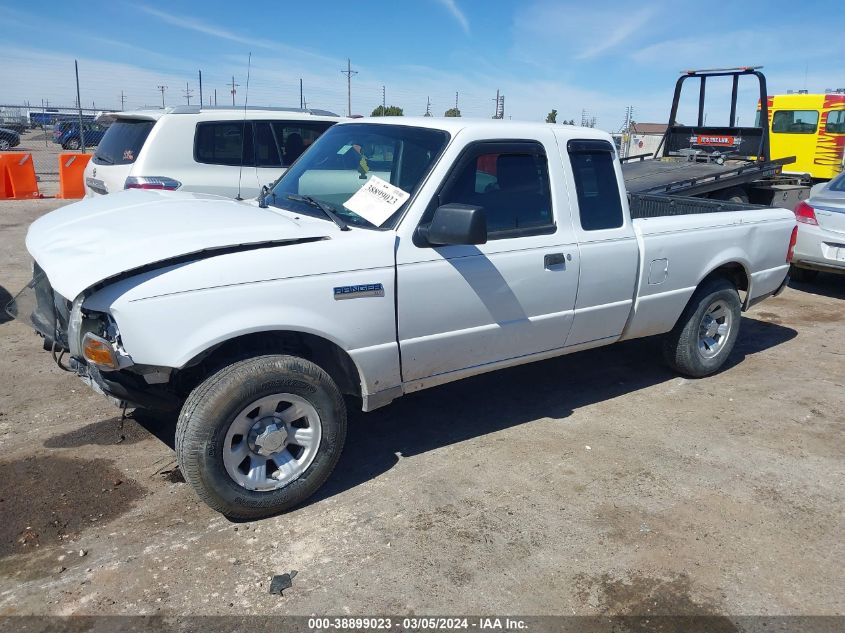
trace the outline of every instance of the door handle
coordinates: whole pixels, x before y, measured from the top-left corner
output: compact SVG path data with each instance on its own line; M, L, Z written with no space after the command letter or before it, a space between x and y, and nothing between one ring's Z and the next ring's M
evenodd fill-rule
M567 261L567 257L562 253L554 253L550 254L546 254L544 257L544 268L549 269L554 266L564 265Z

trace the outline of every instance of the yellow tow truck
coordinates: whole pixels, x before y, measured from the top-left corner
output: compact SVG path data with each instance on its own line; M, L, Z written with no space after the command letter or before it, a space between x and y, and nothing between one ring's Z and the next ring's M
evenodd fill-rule
M807 176L814 181L824 181L832 179L842 171L845 152L845 89L823 94L810 94L804 91L780 95L768 96L767 102L770 154L773 159L795 155L796 161L784 166L783 173ZM759 126L760 109L758 103L758 122Z

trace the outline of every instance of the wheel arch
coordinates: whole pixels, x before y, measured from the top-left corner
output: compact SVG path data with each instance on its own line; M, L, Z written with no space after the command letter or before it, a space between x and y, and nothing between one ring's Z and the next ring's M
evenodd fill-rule
M211 373L235 361L267 353L289 354L307 359L319 366L330 376L343 394L361 398L363 377L359 368L349 353L336 342L319 334L299 330L285 329L267 329L239 334L214 344L196 354L175 372L176 388L185 395Z
M696 290L709 281L718 278L723 278L732 282L738 290L743 292L745 296L741 296L742 305L742 309L746 311L751 292L752 278L747 263L743 258L733 257L716 264L711 264L708 268L709 271L699 280L696 286Z

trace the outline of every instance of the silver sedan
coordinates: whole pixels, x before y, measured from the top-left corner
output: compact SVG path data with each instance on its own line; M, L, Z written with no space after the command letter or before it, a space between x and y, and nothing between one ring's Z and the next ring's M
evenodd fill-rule
M800 202L795 209L796 218L798 222L798 233L792 261L791 277L798 281L810 281L821 271L845 274L845 171L831 181L814 187L808 200Z

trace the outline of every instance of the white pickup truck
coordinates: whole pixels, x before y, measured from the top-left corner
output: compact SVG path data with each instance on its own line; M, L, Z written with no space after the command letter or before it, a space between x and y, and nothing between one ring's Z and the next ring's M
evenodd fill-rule
M177 457L185 478L208 505L231 517L258 518L282 511L304 500L324 483L337 462L347 433L345 396L354 396L367 412L408 393L489 371L634 338L663 334L667 362L684 375L701 377L720 369L739 334L740 311L784 288L796 223L793 212L698 199L627 195L610 135L588 128L513 122L423 118L350 121L331 127L260 200L241 202L207 195L132 190L67 206L38 219L28 231L27 248L35 260L34 277L9 310L36 327L57 359L99 391L128 406L180 409L176 432Z

